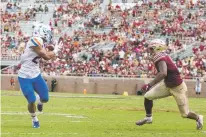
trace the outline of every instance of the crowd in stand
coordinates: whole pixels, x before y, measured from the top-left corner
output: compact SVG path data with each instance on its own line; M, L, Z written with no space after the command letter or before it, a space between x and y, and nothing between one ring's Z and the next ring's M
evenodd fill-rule
M99 5L99 3L98 1L93 3L81 3L77 1L73 1L70 3L61 4L60 6L56 6L53 15L54 21L53 23L55 27L62 26L66 26L70 27L76 22L80 21L82 19L80 18L86 17L88 13L92 11L93 9Z
M1 9L0 11L1 17L0 19L1 23L1 33L0 37L1 41L1 59L4 60L19 60L21 54L25 46L25 45L29 38L27 35L28 34L23 33L20 27L20 21L32 21L35 17L37 12L43 12L47 13L48 11L48 6L45 4L43 8L42 5L39 5L39 7L34 6L30 5L28 7L25 11L23 11L19 3L12 3L8 2L6 5L6 6L5 10Z
M6 5L6 9L4 10L1 9L0 11L1 17L0 19L1 23L1 33L0 37L1 45L1 59L4 60L19 60L19 57L23 51L26 40L27 38L27 41L29 37L25 36L22 31L20 27L19 22L20 21L30 20L31 19L29 16L27 11L23 12L21 9L20 5L16 3L12 3L14 4L8 2Z
M34 5L34 8L31 4L24 12L22 9L21 5L18 3L13 3L13 4L8 2L6 5L6 9L4 12L1 8L2 15L8 17L6 18L12 17L13 21L26 21L31 20L35 18L37 12L42 11L43 13L44 9L41 6L41 4L39 7L35 7ZM45 13L47 8L48 11L48 8L45 4ZM4 18L3 16L2 18Z
M154 3L142 3L142 5L135 4L132 8L123 9L121 4L109 4L107 8L103 13L99 12L93 15L89 18L85 18L94 8L98 3L83 4L74 2L67 4L61 5L55 8L54 17L54 23L49 24L54 28L60 26L59 24L70 27L76 22L84 18L86 20L84 23L84 29L74 30L72 37L65 34L62 35L59 40L63 41L64 45L58 57L55 61L42 61L41 66L44 75L72 75L70 74L97 76L103 74L110 74L111 76L142 77L152 77L155 75L156 71L153 64L149 59L149 55L146 51L146 47L149 40L160 37L164 39L167 45L167 52L168 54L184 50L192 43L197 43L193 49L193 56L189 56L182 59L176 58L175 62L179 70L182 74L184 78L188 78L205 75L206 66L206 57L199 56L199 52L205 50L206 32L206 23L205 18L206 14L204 1L198 1L198 3L188 3L182 1L176 5L171 2L166 2L158 0ZM92 48L95 46L112 44L109 50L103 48L99 50ZM103 31L109 30L108 33Z
M19 33L17 34L16 34L12 36L7 34L0 37L1 41L1 59L4 60L19 60L19 58L23 51L25 47L26 43L29 39L29 37L22 34L23 33Z
M20 24L19 26L19 21L28 21L34 19L38 10L34 7L30 6L24 11L22 11L20 5L15 3L14 4L10 3L7 3L6 6L6 10L4 10L0 9L0 13L1 17L0 19L1 23L1 34L4 33L12 32L13 33L21 33Z

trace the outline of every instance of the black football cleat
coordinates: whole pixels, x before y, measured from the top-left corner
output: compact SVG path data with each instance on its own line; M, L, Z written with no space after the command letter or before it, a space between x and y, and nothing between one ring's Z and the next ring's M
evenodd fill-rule
M37 107L38 111L41 112L42 112L43 108L43 104L38 104Z

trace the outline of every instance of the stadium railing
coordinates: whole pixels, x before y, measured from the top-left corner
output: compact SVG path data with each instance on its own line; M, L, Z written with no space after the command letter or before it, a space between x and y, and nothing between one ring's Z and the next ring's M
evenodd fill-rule
M12 74L13 75L18 73L18 66L12 65L7 67L6 67L2 69L1 70L1 74Z
M126 75L112 74L100 74L102 73L98 74L92 74L78 73L67 73L66 76L79 76L94 77L107 77L122 78L154 78L152 77L146 76L146 74L140 75Z
M57 4L64 3L68 3L68 1L66 0L35 0L35 3L53 3Z
M13 61L14 60L19 61L20 60L20 56L7 56L3 55L2 57L1 55L1 60L4 61Z
M193 55L192 50L192 48L196 46L197 45L203 44L204 46L204 43L202 42L194 41L194 42L188 45L187 45L186 49L181 49L176 51L169 55L174 59L177 58L182 59L186 57L192 56Z
M128 78L132 79L139 78L153 78L156 76L154 75L148 75L147 73L143 73L138 75L128 75L112 74L105 74L101 73L99 74L95 74L79 73L66 73L68 74L63 74L51 75L53 77L66 76L83 77L87 77L104 78L118 78L116 79L123 78ZM17 74L18 72L19 66L13 65L11 66L9 66L1 70L1 74ZM183 76L184 79L188 79L195 80L200 76ZM43 77L44 76L51 76L47 74L45 75L45 73L42 73ZM201 78L203 78L202 76Z
M112 78L110 77L115 78L155 78L155 75L148 75L147 73L143 73L140 75L126 75L112 74L92 74L78 73L69 73L65 76L78 76L93 77L108 77ZM199 76L189 76L185 77L183 76L184 79L195 79Z

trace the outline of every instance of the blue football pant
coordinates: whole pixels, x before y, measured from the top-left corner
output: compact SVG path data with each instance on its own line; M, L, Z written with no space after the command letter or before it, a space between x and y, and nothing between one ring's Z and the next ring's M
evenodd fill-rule
M48 89L47 85L44 79L42 78L41 74L35 78L31 79L24 78L18 77L19 83L20 83L20 87L22 91L28 102L29 103L35 103L36 99L36 97L34 92L35 90L38 95L39 95L42 102L47 102L49 100Z

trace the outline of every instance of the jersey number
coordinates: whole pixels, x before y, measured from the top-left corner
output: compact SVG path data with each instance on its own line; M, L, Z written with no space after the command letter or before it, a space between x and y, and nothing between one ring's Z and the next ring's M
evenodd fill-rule
M34 62L36 64L38 64L39 60L41 57L37 56L31 61Z

